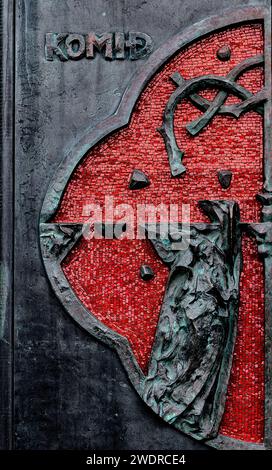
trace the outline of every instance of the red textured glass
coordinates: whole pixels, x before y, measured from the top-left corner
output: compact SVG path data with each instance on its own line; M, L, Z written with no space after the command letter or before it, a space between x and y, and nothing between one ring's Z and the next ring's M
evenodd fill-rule
M184 163L187 169L185 176L177 179L171 178L169 164L164 142L157 129L162 123L162 114L167 101L176 86L168 78L177 70L185 79L208 74L226 75L232 68L243 60L263 52L263 36L261 24L252 24L234 28L211 35L180 52L156 75L139 98L130 123L125 129L117 132L92 149L75 171L67 187L60 207L54 221L59 222L79 222L87 220L82 211L85 205L95 203L103 205L105 196L114 196L116 204L126 203L135 207L139 203L191 204L191 221L207 221L196 205L200 199L226 199L239 201L242 221L259 221L261 209L256 201L256 194L262 190L262 164L263 152L262 117L251 111L237 120L231 117L219 115L197 137L190 137L184 126L202 113L186 100L178 106L175 116L175 131L178 143L185 152ZM148 241L142 240L89 240L82 239L63 262L63 269L73 289L86 307L102 322L127 338L143 371L147 368L168 273L167 269L157 257ZM243 243L244 266L241 281L241 298L237 338L225 412L220 431L223 435L254 442L261 442L263 437L264 367L264 291L262 265L258 258L255 242L244 236ZM254 93L263 87L263 73L261 69L255 69L244 74L238 81L246 88ZM142 170L149 176L151 183L149 187L139 191L128 190L128 183L131 172L136 168ZM229 169L234 173L230 189L223 190L218 182L217 173L218 169ZM138 275L141 264L149 264L155 272L155 278L147 283ZM218 48L226 43L231 49L231 60L221 63L216 56ZM214 95L214 91L203 93L211 99ZM230 97L227 103L234 102L236 98Z

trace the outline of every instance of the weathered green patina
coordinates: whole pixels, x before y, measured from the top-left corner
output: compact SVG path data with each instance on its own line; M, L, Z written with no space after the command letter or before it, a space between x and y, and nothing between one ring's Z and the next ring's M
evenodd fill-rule
M175 250L176 245L167 238L162 238L158 235L151 241L158 255L170 269L166 291L162 306L148 372L143 384L143 398L162 418L181 430L199 439L211 438L217 435L224 407L236 334L239 303L239 282L242 262L241 245L241 236L239 222L239 207L234 201L201 201L200 205L213 222L211 224L197 223L190 226L187 250ZM182 237L182 226L180 226L180 237Z

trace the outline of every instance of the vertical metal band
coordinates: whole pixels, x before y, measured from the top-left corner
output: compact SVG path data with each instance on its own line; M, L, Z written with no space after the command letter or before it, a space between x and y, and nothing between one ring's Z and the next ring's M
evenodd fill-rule
M1 360L0 381L0 449L11 449L13 437L13 242L14 226L13 222L14 190L13 186L14 152L14 40L15 33L14 20L15 0L3 0L0 5L1 39L1 123L1 185L0 189L1 199L1 227L0 232L1 236L0 281L0 356Z

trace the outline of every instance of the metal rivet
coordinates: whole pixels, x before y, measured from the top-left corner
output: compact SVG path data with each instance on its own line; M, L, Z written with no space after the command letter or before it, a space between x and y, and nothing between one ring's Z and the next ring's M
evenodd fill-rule
M217 58L222 61L228 61L230 59L231 55L231 50L229 46L227 45L225 45L221 47L217 50Z
M224 189L226 189L230 186L232 178L232 172L229 170L221 170L217 172L218 179L221 185Z
M142 265L140 269L140 274L141 278L145 281L153 279L155 275L151 267L147 265Z

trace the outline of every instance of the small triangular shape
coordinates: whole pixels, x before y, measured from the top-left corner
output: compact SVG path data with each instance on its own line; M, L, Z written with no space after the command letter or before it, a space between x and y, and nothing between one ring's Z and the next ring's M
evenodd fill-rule
M135 169L132 173L130 178L129 189L135 190L137 189L141 189L150 185L150 181L146 174L140 170Z
M221 170L217 172L218 178L219 181L222 187L222 188L226 189L230 186L232 178L232 172L229 170Z

